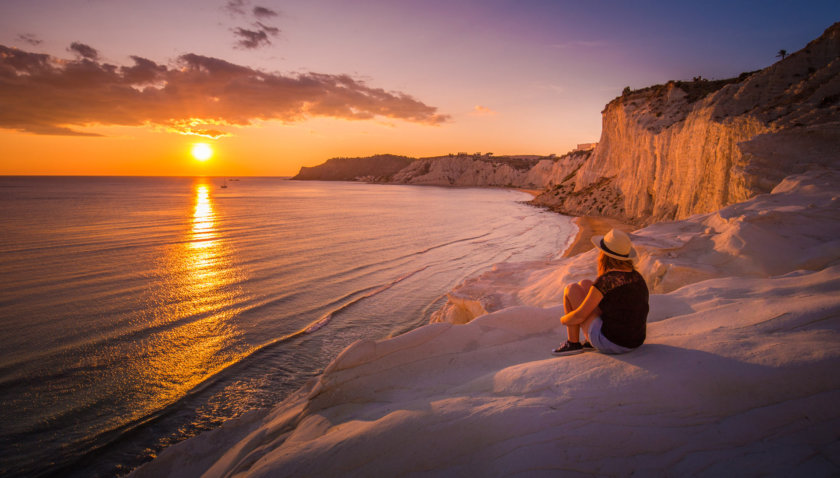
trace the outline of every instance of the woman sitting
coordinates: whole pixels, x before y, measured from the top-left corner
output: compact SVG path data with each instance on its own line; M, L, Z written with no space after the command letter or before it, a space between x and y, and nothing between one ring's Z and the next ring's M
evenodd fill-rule
M594 236L591 241L600 251L598 258L598 276L594 283L588 280L568 285L564 292L564 312L560 322L568 328L568 340L552 352L556 355L571 355L590 350L597 350L603 353L614 354L626 353L642 345L646 336L646 320L649 309L649 292L644 278L635 270L633 260L638 256L627 234L614 228L604 236ZM587 342L580 344L581 328Z

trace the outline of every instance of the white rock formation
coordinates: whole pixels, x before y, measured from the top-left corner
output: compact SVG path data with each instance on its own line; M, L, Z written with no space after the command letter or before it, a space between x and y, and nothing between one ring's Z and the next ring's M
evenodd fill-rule
M693 214L710 212L770 190L785 176L806 170L814 165L836 164L840 159L840 26L839 22L803 49L772 66L726 85L698 100L694 98L727 82L708 82L670 83L626 94L608 104L603 113L602 137L591 157L570 182L570 188L541 197L542 202L571 214L616 216L649 224L657 221L684 218ZM607 200L593 201L592 196L604 196Z
M840 275L840 173L824 169L785 179L773 192L713 213L644 228L633 235L641 254L640 267L657 293L652 294L647 343L638 350L618 357L592 353L554 359L548 352L566 337L559 323L559 294L565 281L592 274L593 252L550 263L506 265L472 285L488 294L501 290L515 301L534 304L505 308L459 326L448 323L431 324L392 339L358 341L339 355L320 377L270 411L254 412L212 431L167 449L154 461L135 471L134 477L431 476L561 476L654 474L726 476L836 476L840 471L840 407Z
M729 206L717 212L694 216L682 221L656 224L635 232L632 236L640 255L637 267L646 278L652 293L665 294L691 283L722 277L768 277L798 270L819 270L840 259L840 171L818 168L811 171L785 179L769 194L760 195L748 201ZM492 270L468 279L448 294L448 303L434 316L433 321L465 323L481 315L513 306L526 305L544 307L561 305L564 285L594 276L597 252L593 250L571 258L532 263L506 263L495 265Z
M545 188L558 183L570 174L579 169L590 153L586 152L575 152L555 159L523 160L464 155L418 159L392 177L391 182L424 185L469 186L503 186L527 188Z

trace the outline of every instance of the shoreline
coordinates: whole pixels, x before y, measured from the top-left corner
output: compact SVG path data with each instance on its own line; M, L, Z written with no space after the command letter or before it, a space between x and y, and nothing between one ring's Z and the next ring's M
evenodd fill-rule
M546 191L544 190L537 189L517 188L511 188L514 190L526 193L532 195L533 198L535 198L544 192Z
M603 235L612 229L617 229L629 233L637 228L632 225L624 223L616 219L598 216L579 216L573 218L573 222L577 225L578 229L577 234L571 243L564 251L561 257L568 258L589 251L595 247L591 242L591 238L596 235Z

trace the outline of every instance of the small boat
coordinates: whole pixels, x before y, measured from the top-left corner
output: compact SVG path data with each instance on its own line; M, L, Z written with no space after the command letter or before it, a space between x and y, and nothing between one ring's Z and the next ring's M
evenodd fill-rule
M220 187L222 188L226 188L228 187L227 184L227 180L226 177L223 183Z

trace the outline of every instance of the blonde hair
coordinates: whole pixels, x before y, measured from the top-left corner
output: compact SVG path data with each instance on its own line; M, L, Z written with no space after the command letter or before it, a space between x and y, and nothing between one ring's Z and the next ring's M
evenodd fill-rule
M635 271L634 263L630 260L620 260L607 255L602 250L599 254L597 262L598 264L598 276L602 275L608 271L613 269L622 270Z

